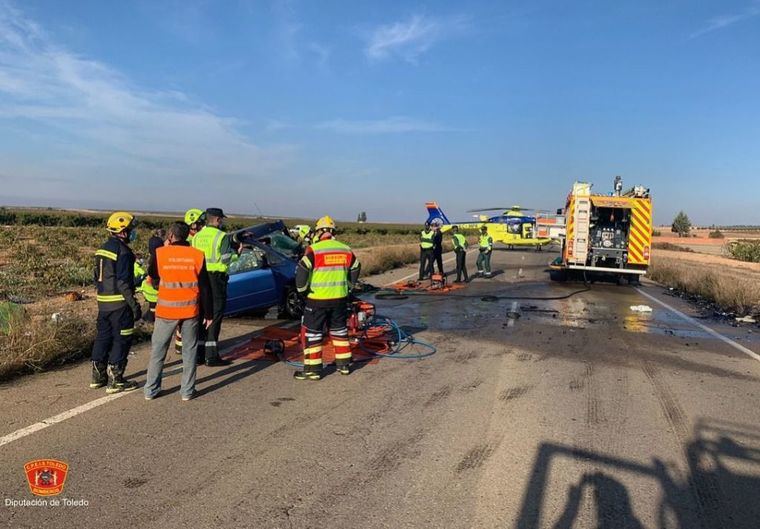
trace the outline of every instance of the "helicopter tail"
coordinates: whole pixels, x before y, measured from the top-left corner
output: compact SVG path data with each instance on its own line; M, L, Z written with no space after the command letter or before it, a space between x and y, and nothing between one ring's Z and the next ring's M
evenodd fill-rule
M447 225L451 223L437 203L437 202L426 202L426 208L428 212L428 217L426 222L431 224L436 223Z

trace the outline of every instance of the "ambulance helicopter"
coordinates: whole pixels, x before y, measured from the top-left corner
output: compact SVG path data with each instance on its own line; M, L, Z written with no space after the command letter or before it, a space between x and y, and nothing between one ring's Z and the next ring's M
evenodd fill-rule
M539 211L515 206L508 208L486 208L467 211L471 213L482 213L492 211L501 211L499 215L489 217L483 214L475 215L478 220L465 222L451 223L437 202L429 202L425 204L428 212L427 222L432 225L439 224L443 232L447 231L455 224L462 230L479 230L482 226L486 226L488 234L493 238L494 243L501 243L506 245L509 250L518 247L535 247L538 252L544 247L557 239L551 235L551 228L557 220L548 217L537 220L537 217L525 214L530 211Z

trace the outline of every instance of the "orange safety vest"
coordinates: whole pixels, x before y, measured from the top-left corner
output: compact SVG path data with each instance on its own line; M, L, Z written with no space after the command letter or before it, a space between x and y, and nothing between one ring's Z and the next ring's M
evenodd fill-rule
M180 320L196 318L199 314L199 304L200 292L198 278L204 262L204 253L198 249L188 246L169 245L157 249L156 254L158 271L160 279L156 309L156 317L172 320Z

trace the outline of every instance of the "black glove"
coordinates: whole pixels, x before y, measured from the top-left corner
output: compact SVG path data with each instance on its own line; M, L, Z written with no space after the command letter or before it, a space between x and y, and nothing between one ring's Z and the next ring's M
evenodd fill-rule
M139 304L132 308L134 320L135 324L136 323L142 319L142 310Z

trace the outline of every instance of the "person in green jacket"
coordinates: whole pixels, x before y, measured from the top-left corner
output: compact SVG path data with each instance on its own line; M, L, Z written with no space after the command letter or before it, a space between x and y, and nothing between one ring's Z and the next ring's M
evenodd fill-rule
M461 283L463 277L465 282L469 281L468 272L466 266L466 254L468 245L465 236L459 233L458 225L454 225L451 230L453 243L456 259L456 279L453 283Z
M493 246L493 239L488 233L487 226L481 226L481 233L479 239L479 254L476 263L478 271L478 275L482 275L486 277L492 277L490 263Z

